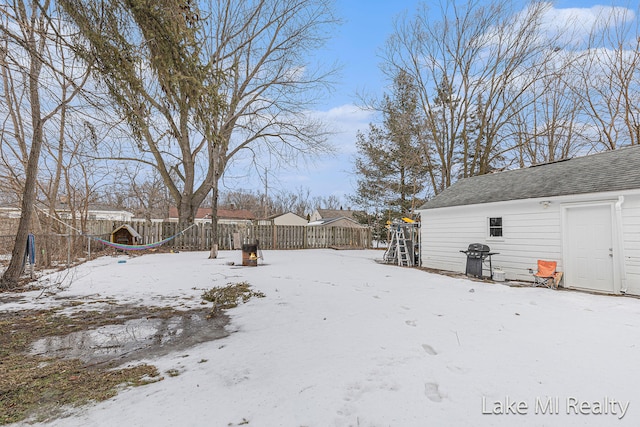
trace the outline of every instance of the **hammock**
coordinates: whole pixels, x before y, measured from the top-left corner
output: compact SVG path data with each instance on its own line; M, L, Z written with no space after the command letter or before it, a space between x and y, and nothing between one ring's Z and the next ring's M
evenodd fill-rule
M133 245L123 244L112 242L102 239L96 237L88 236L93 239L107 246L114 247L114 248L128 251L131 250L143 250L155 248L160 246L174 239L182 234L189 229L197 224L192 224L192 225L183 230L176 234L165 239L161 241L156 242L142 245Z
M142 245L132 245L116 243L104 240L96 237L91 238L107 246L113 247L117 249L126 250L143 250L150 249L158 247L182 234L182 232L175 235L158 242Z

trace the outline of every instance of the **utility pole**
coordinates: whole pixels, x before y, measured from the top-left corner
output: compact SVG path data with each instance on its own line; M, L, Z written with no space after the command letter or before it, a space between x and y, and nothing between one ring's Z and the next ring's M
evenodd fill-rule
M263 200L264 218L266 219L268 215L267 215L268 185L268 171L266 167L265 166L264 172L265 170L264 187L264 196Z

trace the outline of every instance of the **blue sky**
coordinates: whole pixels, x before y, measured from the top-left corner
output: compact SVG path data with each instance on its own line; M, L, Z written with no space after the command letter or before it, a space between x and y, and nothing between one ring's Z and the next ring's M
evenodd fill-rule
M421 2L416 0L336 0L336 13L343 23L336 32L334 37L318 55L328 62L338 62L342 67L333 92L329 93L324 101L317 106L318 113L336 132L329 141L337 148L336 156L323 158L309 164L300 163L297 169L268 171L269 192L285 189L293 192L299 188L309 189L312 195L325 197L333 195L341 199L345 207L350 206L346 196L355 192L355 179L353 173L353 161L355 153L355 135L358 130L366 131L369 123L376 119L370 112L360 110L356 107L358 103L357 94L381 95L388 83L379 67L381 62L380 53L388 36L392 33L394 18L407 10L411 15ZM577 1L555 1L555 9L576 8L590 8L595 5L612 6L606 3L591 0ZM264 182L253 178L254 187L248 189L263 191Z
M344 64L341 75L342 80L338 85L334 94L331 98L332 106L353 103L356 90L379 91L384 83L378 66L380 62L379 51L383 46L388 36L392 31L393 19L408 8L415 8L418 2L414 1L388 1L382 0L360 1L344 1L337 1L337 14L343 19L343 23L333 40L328 44L328 56L334 56L339 63Z

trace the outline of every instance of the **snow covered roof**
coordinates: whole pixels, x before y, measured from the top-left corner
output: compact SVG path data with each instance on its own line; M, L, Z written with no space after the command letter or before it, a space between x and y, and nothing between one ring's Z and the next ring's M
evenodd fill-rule
M419 209L428 209L534 198L640 189L640 146L633 146L586 156L514 170L466 178L460 180L423 205Z

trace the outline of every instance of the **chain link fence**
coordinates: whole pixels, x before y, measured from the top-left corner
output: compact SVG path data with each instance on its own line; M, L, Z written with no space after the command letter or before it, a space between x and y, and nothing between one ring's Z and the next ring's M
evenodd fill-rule
M97 243L84 236L76 234L35 234L35 264L38 270L45 269L65 268L83 261L115 251L113 249ZM0 265L2 270L7 267L12 255L15 236L0 236ZM25 258L25 263L28 264L27 250L26 246L24 252ZM108 239L109 235L104 235L99 237Z

